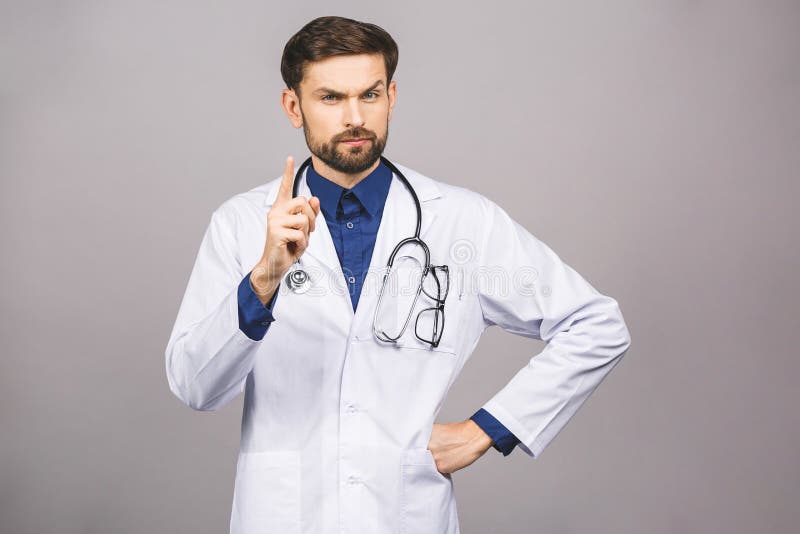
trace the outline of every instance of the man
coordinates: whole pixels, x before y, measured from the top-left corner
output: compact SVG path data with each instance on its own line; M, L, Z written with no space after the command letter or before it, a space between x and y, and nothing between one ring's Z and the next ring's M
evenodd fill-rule
M459 527L451 473L471 464L492 446L507 456L516 446L536 458L619 361L631 342L616 300L600 294L546 246L485 197L461 187L441 183L398 164L421 202L421 239L427 244L433 269L426 277L410 325L396 341L378 340L376 332L400 331L409 314L409 300L396 287L386 292L376 314L386 264L396 243L415 234L417 212L411 193L382 158L396 96L396 82L392 80L398 57L396 42L380 27L337 16L313 19L287 42L280 70L287 86L280 102L293 127L303 129L312 160L299 180L299 195L293 198L294 161L288 157L282 177L225 201L212 215L166 350L166 367L170 388L184 403L197 410L216 410L244 390L244 410L231 520L231 533L458 533ZM484 330L494 324L514 333L547 341L547 346L469 419L448 425L433 422L446 395ZM402 275L419 274L419 245L399 252L393 268ZM311 277L310 291L288 291L285 275L299 269Z

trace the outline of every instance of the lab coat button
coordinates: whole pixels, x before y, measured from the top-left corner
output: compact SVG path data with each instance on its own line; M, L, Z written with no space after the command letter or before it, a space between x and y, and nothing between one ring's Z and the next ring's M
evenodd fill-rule
M358 477L354 476L349 476L347 480L348 484L354 485L360 483L360 479Z
M348 404L346 409L348 413L354 413L358 412L358 408L352 404Z

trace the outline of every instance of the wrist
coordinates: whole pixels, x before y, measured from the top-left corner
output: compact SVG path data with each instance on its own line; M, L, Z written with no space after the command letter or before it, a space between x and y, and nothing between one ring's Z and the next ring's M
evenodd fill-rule
M280 284L281 277L280 273L274 273L264 262L259 262L252 270L250 276L250 282L254 292L262 302L266 302L270 300Z
M469 437L469 441L475 445L481 452L486 452L493 444L493 440L476 422L469 418L465 423Z

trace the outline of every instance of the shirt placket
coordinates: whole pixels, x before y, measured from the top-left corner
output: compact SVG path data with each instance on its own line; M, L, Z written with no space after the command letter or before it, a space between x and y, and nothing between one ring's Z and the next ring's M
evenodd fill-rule
M341 220L342 244L342 265L354 310L357 308L363 276L363 237L361 221L361 204L352 192L347 192L342 195L341 202L342 213Z

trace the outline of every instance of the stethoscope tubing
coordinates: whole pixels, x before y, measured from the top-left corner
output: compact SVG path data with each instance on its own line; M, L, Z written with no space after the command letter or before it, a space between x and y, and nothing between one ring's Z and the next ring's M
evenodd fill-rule
M422 213L420 203L417 194L402 172L392 163L384 157L380 156L381 161L403 182L413 199L416 211L416 225L414 235L403 239L396 245L387 262L387 271L384 275L383 283L379 294L373 319L373 333L380 340L386 342L396 342L405 331L422 290L422 281L431 269L430 262L430 252L426 243L420 238ZM376 327L377 315L380 308L385 286L395 258L401 248L410 243L416 243L422 247L426 257L421 280L416 292L410 311L398 336L392 337ZM289 273L286 279L289 286L294 291L299 293L306 292L311 282L309 275L300 267ZM313 160L310 156L301 165L296 172L293 183L292 192L292 198L298 197L299 178ZM432 343L434 347L438 346L438 342Z
M413 242L417 243L423 248L426 258L425 273L430 269L430 253L427 244L420 239L422 213L421 212L421 205L415 191L403 173L391 162L381 154L380 160L403 182L413 199L416 211L416 224L414 236L409 237L402 240L396 245L389 258L387 266L391 267L396 256L400 249L407 244ZM310 155L301 165L296 172L293 182L292 194L292 198L298 197L299 189L299 178L312 161Z

